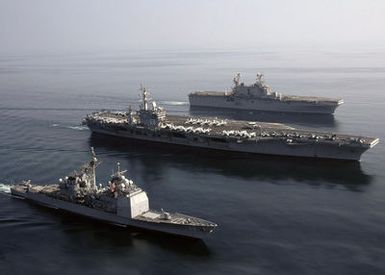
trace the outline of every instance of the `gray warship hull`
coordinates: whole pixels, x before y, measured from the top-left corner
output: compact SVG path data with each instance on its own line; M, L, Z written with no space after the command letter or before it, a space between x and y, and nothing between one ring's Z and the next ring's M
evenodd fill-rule
M365 144L348 143L351 139L359 139L360 137L355 137L344 135L340 135L335 139L326 140L325 134L307 131L303 131L291 128L282 124L266 123L258 123L259 130L256 130L255 136L246 138L238 136L224 136L223 133L230 129L244 129L244 126L250 124L250 122L242 121L234 121L228 120L228 126L217 127L216 131L209 134L196 133L170 129L166 127L150 129L142 126L132 125L126 125L123 123L100 123L97 121L86 119L85 123L92 132L124 138L140 140L148 142L155 142L173 145L179 145L226 151L271 155L333 159L358 161L364 152L378 143L378 138L365 138ZM187 117L175 116L168 116L165 125L170 124L177 128L186 126ZM317 134L323 135L321 140L318 139Z
M343 100L333 100L314 97L286 96L280 99L272 98L238 97L222 92L196 92L189 95L189 100L190 106L195 107L222 108L244 110L251 110L275 112L307 113L312 114L333 114L338 106L342 104Z
M150 222L144 218L136 218L128 219L124 217L121 217L115 214L102 211L71 202L61 200L38 193L32 192L27 192L22 188L18 188L17 186L11 188L11 195L25 199L33 203L57 210L62 210L74 214L97 220L114 225L125 227L133 227L147 230L154 231L191 238L201 239L207 236L215 227L210 228L207 226L201 226L182 224L178 224L159 222ZM182 215L186 218L190 216Z

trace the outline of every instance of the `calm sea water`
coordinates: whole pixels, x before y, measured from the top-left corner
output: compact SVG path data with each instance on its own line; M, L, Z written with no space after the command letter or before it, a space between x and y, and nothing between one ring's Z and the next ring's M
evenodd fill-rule
M196 90L229 90L234 72L242 72L245 82L252 82L257 71L265 72L266 80L277 90L284 93L343 97L346 103L338 109L335 117L324 117L262 113L192 110L194 114L208 114L225 117L282 122L298 127L381 137L385 137L385 50L361 50L353 51L229 51L129 52L35 55L0 55L0 187L3 193L0 197L0 274L44 274L197 274L385 274L385 142L364 154L361 163L351 163L274 157L226 155L222 153L210 154L192 150L140 144L94 135L80 124L82 117L92 111L102 109L125 109L128 105L137 106L140 82L148 87L153 97L171 113L188 114L187 93ZM218 229L208 240L196 241L109 226L69 215L64 215L8 197L9 185L26 178L36 183L53 182L71 172L89 158L89 146L93 146L103 161L98 170L98 181L105 182L116 162L120 162L137 184L148 192L152 207L195 215L219 223Z

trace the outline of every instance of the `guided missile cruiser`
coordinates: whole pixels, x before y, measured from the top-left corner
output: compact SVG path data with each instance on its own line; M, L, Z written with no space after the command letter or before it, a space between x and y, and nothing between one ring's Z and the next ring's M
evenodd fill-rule
M112 173L110 180L107 184L96 184L96 166L100 163L92 147L92 156L90 161L81 166L79 170L63 178L60 178L57 183L45 184L33 184L29 181L25 181L21 183L11 186L11 195L51 208L58 210L63 210L72 213L123 227L134 227L154 231L187 237L202 239L212 232L217 226L215 223L199 218L179 213L172 213L162 210L154 210L149 208L149 200L146 192L139 187L130 179L125 177L126 171L120 170L120 165L118 162L116 171Z

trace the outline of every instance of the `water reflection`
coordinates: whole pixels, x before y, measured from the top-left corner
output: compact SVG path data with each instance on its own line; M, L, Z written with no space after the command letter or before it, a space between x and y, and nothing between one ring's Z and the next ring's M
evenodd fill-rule
M163 169L171 166L194 173L195 172L202 172L217 173L225 176L259 180L287 180L292 179L296 181L305 182L309 184L322 184L333 183L345 185L348 189L355 190L359 190L359 186L371 183L371 177L363 172L359 162L326 160L288 157L256 155L204 150L193 148L141 142L127 139L122 139L93 133L89 140L90 146L94 146L100 155L104 155L124 158L128 158L129 163L134 157L135 161L134 167L140 163L143 178L148 177L148 174L154 177L162 177Z
M236 110L220 108L216 108L196 107L190 106L190 115L197 116L214 116L222 118L241 120L262 121L266 122L281 123L293 124L298 125L309 127L327 127L334 128L338 126L333 115L323 114L311 114L289 113L274 112L262 111L240 110Z

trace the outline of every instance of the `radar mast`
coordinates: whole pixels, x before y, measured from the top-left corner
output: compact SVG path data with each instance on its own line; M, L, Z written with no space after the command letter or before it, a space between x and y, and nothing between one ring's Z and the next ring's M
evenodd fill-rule
M239 86L240 82L241 75L239 74L241 73L237 73L234 78L233 80L235 87Z
M92 157L91 161L89 163L90 169L91 167L91 172L92 174L90 180L91 186L94 190L96 187L96 167L99 163L97 157L96 159L96 154L94 148L95 147L91 147L91 151Z
M147 90L141 83L141 87L140 89L142 93L142 98L143 106L142 104L143 110L147 111L148 109L148 96L147 98L148 94Z

